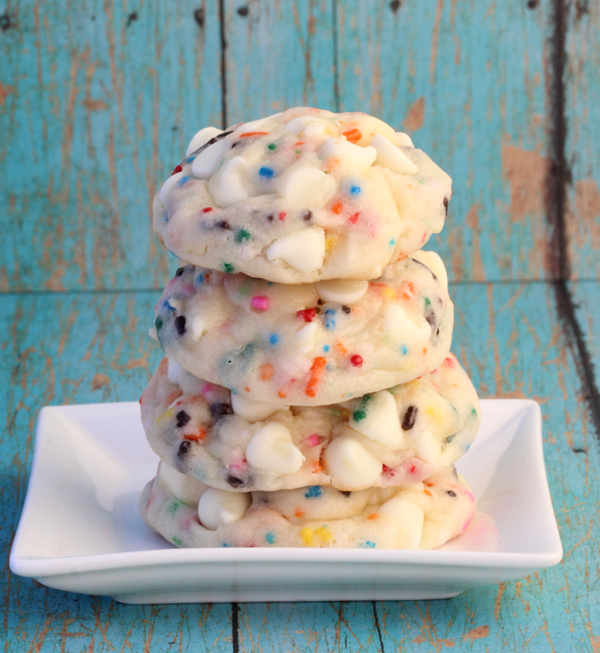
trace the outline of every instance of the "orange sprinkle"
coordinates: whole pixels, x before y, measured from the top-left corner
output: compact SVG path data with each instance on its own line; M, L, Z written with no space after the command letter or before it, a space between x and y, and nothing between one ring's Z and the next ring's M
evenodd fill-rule
M435 485L432 483L426 483L424 484L428 487L432 487Z
M339 341L335 343L335 348L338 353L342 356L344 356L348 353L347 350L343 344Z
M140 406L142 402L142 397L140 397L139 402Z
M326 359L323 357L316 357L311 367L311 375L305 390L305 394L310 397L315 397L318 384L319 384L322 378L326 364Z
M184 436L186 440L195 441L201 440L205 438L206 432L204 429L200 429L199 433L195 434L188 434Z
M427 348L425 348L427 347L423 348L423 353L426 354L427 352Z
M282 391L278 391L278 395L280 398L284 399L288 396L287 395L286 393Z
M268 133L266 132L260 132L256 131L258 132L250 132L242 134L238 137L243 138L260 135L265 135Z
M342 133L342 135L346 137L346 138L349 142L354 143L358 142L362 137L362 133L356 128L352 129Z
M244 388L246 392L250 392L250 391L249 387L245 386L245 388Z
M342 204L339 200L333 204L332 209L331 209L334 214L338 215L342 212L342 208L343 208Z
M299 146L303 145L305 143L302 141L298 141L300 142L296 142L294 146L296 147Z
M267 363L262 365L259 369L260 375L261 380L270 380L273 376L274 370L271 364Z
M423 490L423 492L427 495L431 497L432 496L431 492L430 492L427 490Z
M370 520L375 521L379 518L379 515L376 513L371 513L373 514L368 515L368 517L366 517Z
M322 467L319 461L318 461L313 464L312 473L318 473L322 471Z
M300 517L304 515L304 511L299 507L297 507L294 513L296 517Z

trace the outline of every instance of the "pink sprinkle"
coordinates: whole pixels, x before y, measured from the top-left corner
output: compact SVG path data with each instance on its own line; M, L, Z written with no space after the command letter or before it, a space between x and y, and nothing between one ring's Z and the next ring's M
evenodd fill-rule
M254 296L251 301L251 307L260 310L268 310L270 301L268 297L264 296Z
M312 448L321 444L321 439L319 435L317 434L312 434L307 438L308 446Z
M212 386L212 384L208 383L206 383L201 392L202 392L203 395L207 393L211 390Z

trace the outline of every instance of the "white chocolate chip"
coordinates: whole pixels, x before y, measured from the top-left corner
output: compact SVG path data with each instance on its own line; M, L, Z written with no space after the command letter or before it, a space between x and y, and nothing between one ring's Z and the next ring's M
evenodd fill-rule
M173 309L179 312L181 312L181 311L183 307L183 301L172 297L167 298L167 304Z
M167 179L162 186L159 193L159 197L160 201L164 204L169 194L174 187L180 179L184 176L184 172L178 172Z
M302 354L306 354L314 350L316 337L319 330L318 325L314 322L310 322L296 332L295 341L298 351Z
M167 358L168 362L168 380L173 384L177 385L179 381L179 377L182 371L182 368L177 362L170 358Z
M172 496L190 505L197 505L202 495L205 490L206 486L193 477L182 473L172 467L161 461L158 473L160 481Z
M414 147L413 142L409 135L405 133L401 132L395 132L395 145L399 147Z
M370 167L376 159L377 155L376 149L370 146L362 147L349 142L344 135L339 137L327 139L323 144L320 151L321 158L326 162L335 159L334 163L331 167L334 172L339 175L344 175L348 173L359 173Z
M199 500L198 509L198 514L201 524L209 530L215 530L220 526L236 521L244 517L252 501L250 493L236 492L230 492L223 490L212 488L208 488Z
M317 210L323 207L333 196L337 190L337 183L333 177L320 170L313 168L293 168L281 176L277 183L277 192L290 203L296 206L313 210Z
M158 341L157 331L155 327L154 326L149 329L148 334L152 339Z
M441 444L433 435L430 430L426 429L419 437L416 443L415 452L416 457L428 464L435 464L439 458L441 450Z
M311 227L301 231L290 234L277 240L268 248L266 255L268 260L281 259L294 268L306 274L317 270L322 267L325 253L325 231L318 227Z
M200 314L196 314L191 318L192 333L195 338L200 339L207 333L206 322L204 318Z
M421 317L419 325L409 317L405 309L397 303L390 303L384 308L383 330L397 340L403 340L409 342L413 340L421 341L426 340L431 336L431 327L424 317Z
M369 487L377 480L382 471L382 463L373 456L364 445L353 436L346 433L334 439L325 450L324 459L327 466L327 470L332 477L333 483L336 487L351 489Z
M410 257L417 260L427 266L438 278L446 289L448 285L448 279L446 270L442 260L438 254L432 251L427 251L419 250L410 255Z
M280 474L291 474L298 471L305 459L299 449L293 444L291 434L285 425L277 422L270 422L256 432L246 447L245 455L247 460L253 467L274 472Z
M264 402L255 402L239 394L232 394L231 399L231 403L234 413L244 418L250 423L254 423L265 419L280 410L284 410L288 407L277 404Z
M400 530L406 537L402 548L417 549L421 541L424 519L424 512L421 507L403 496L396 496L383 504L377 512L390 517L400 526Z
M192 163L192 173L196 179L209 179L215 170L223 154L228 146L225 137L208 147L197 156Z
M383 390L354 401L351 409L350 426L364 435L371 440L395 449L400 448L403 438L397 404L395 399L389 391ZM361 413L361 419L355 420L356 413Z
M186 157L188 156L206 144L210 140L224 131L214 127L207 127L198 131L191 140L186 151Z
M291 132L298 135L302 133L305 138L318 138L328 130L328 126L326 122L312 116L302 116L292 120L283 127L282 131Z
M418 168L408 157L403 151L389 141L386 137L381 134L376 134L372 139L370 145L374 147L377 151L377 156L375 160L375 165L379 165L387 168L398 174L409 175L413 176L417 174Z
M230 159L225 166L216 177L211 178L209 185L211 193L217 203L222 207L228 207L251 196L252 192L252 188L248 176L248 163L243 157L237 156Z
M363 297L367 291L369 286L368 281L354 280L339 280L338 279L319 282L315 285L317 293L324 302L336 302L345 305L354 303Z

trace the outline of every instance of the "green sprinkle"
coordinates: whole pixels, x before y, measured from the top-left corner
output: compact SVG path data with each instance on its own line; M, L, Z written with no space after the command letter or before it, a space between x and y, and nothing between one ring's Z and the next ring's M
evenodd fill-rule
M233 264L228 263L224 263L223 266L224 272L230 274L234 272L235 270L235 268Z
M471 410L471 414L474 416L477 416L477 411L474 406Z
M155 326L158 332L163 326L163 321L161 317L159 316L157 316L155 320Z
M425 307L431 306L430 305L431 303L429 298L426 297L425 300Z
M239 292L240 296L244 297L248 295L250 293L251 289L250 284L249 282L245 282L240 288Z
M267 149L272 150L272 151L276 149L276 144L274 143L270 143L267 147Z
M180 547L183 546L183 543L181 539L176 536L173 536L172 541L173 539L173 543Z
M296 149L295 152L296 154L300 154L301 151L298 149Z
M275 539L275 534L271 532L268 532L265 536L266 541L270 544L274 544L276 537Z
M420 179L420 180L417 181L418 184L423 185L425 184L425 181Z
M353 421L358 422L362 420L366 417L366 412L363 410L358 410L352 413Z
M174 501L170 502L167 508L167 512L171 514L173 514L177 512L182 505L181 501L176 500L172 500Z
M250 240L251 238L251 234L245 229L240 229L235 235L235 242L239 243Z

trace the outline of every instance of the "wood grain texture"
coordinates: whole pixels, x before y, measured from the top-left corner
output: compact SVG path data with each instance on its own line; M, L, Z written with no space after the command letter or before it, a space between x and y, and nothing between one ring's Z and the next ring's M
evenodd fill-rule
M600 118L600 85L598 81L598 69L600 65L600 6L593 2L578 2L570 5L566 49L567 53L566 88L565 92L567 128L567 140L566 157L571 173L571 182L568 187L568 203L566 209L566 224L569 241L569 255L572 278L597 278L600 274L600 155L598 145L597 125Z
M3 517L0 533L3 567L0 585L4 599L1 632L5 651L12 653L64 651L75 652L140 651L232 651L231 605L126 606L105 598L79 595L47 589L34 581L13 576L8 568L8 556L25 495L33 450L33 431L39 409L46 404L136 400L162 356L156 344L144 335L151 321L153 305L158 297L157 293L124 294L85 294L3 297L3 310L0 319L0 349L3 363L0 367L0 409L4 422L0 443L0 513Z
M225 0L225 21L228 123L232 124L256 119L297 105L314 106L335 111L334 74L334 18L331 0L303 0L294 2L264 1Z
M240 634L241 650L288 651L408 651L439 652L450 648L456 651L565 651L570 644L583 651L597 651L600 644L600 605L596 580L600 571L597 554L600 543L597 497L600 490L600 452L595 432L589 421L571 353L567 348L557 318L553 286L537 284L460 285L453 288L453 298L458 311L453 347L483 396L535 398L543 407L544 447L549 484L565 553L562 564L511 583L469 591L446 601L376 602L382 647L376 633L374 614L370 603L335 604L259 605L241 605L240 624L249 624ZM600 292L600 285L594 284L594 293Z
M157 287L167 280L168 257L151 230L150 206L156 188L180 160L191 136L205 123L220 123L220 46L217 3L193 0L167 4L152 0L140 4L125 0L86 0L82 2L29 0L10 5L5 15L8 27L0 32L0 166L3 237L0 242L0 290Z
M588 417L572 355L565 343L557 317L552 285L540 284L458 285L452 289L458 315L453 348L470 372L483 396L534 397L543 405L545 455L550 486L565 552L562 565L515 582L471 591L447 601L391 602L365 603L248 604L239 606L239 651L373 651L382 649L436 651L451 647L458 651L560 651L575 641L579 650L594 651L600 644L600 608L597 585L600 538L597 497L600 491L600 450ZM0 539L5 562L22 506L31 461L33 429L38 409L45 404L136 399L161 355L154 343L144 336L157 293L83 294L4 297L0 342L5 364L0 369L5 426L0 443L0 504L4 518ZM150 641L154 650L197 650L200 643L207 650L232 650L231 606L122 607L107 599L82 597L46 589L11 575L6 564L1 587L6 598L3 618L11 651L59 651L66 632L68 649L75 651L142 650ZM589 283L578 297L596 307L600 284ZM593 334L598 334L597 309L593 309Z
M359 0L338 0L339 81L341 109L360 110L375 114L398 129L410 133L416 143L453 177L453 197L445 230L429 242L443 257L454 280L538 279L548 277L546 258L547 229L544 212L544 196L547 168L544 47L549 27L549 3L528 3L520 0L469 2L448 1L363 3Z

